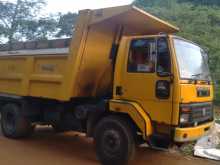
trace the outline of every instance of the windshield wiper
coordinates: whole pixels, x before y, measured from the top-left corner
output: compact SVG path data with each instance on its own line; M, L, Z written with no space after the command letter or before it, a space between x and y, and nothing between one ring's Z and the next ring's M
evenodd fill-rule
M190 75L193 77L198 77L202 75L204 75L206 78L204 78L204 81L207 81L209 83L210 82L209 75L210 77L210 73L201 73L197 74ZM199 79L197 78L193 79L197 81ZM205 79L207 78L207 80Z
M203 73L198 73L200 74L194 74L190 76L197 77L203 75Z
M197 74L194 74L190 76L197 77L202 75L206 76L210 76L210 73L205 73L207 74L201 73Z

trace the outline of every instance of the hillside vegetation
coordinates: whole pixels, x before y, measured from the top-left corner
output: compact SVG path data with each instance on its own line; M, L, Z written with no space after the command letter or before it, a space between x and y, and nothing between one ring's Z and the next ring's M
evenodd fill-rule
M177 34L183 37L196 42L202 46L209 54L209 63L210 69L214 76L213 76L215 80L218 84L218 90L215 91L216 95L216 102L220 102L220 0L135 0L134 3L137 6L155 15L172 23L180 28L182 30Z

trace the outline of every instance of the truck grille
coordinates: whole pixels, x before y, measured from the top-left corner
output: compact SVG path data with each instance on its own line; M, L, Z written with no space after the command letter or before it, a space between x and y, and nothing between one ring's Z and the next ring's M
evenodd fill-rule
M197 122L197 124L201 124L202 123L213 119L213 107L211 103L201 103L197 104L192 104L191 107L190 121L194 123Z
M189 118L189 122L180 124L180 127L191 127L195 126L211 121L213 121L213 106L211 102L206 102L208 103L196 103L184 105L185 106L189 107L190 109L189 116L190 114Z

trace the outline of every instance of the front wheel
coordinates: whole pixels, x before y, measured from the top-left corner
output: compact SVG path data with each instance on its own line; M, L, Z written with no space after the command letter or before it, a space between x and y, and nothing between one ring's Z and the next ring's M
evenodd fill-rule
M96 152L99 159L103 165L125 165L133 158L135 151L135 142L133 137L132 130L128 122L118 117L107 117L103 119L98 123L98 124L95 131L95 140Z

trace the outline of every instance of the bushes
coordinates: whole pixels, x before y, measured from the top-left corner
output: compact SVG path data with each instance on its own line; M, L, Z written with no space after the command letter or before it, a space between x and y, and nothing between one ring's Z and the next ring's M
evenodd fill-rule
M220 105L220 84L218 84L218 86L215 91L215 101L216 105Z
M214 74L213 78L215 83L214 93L215 95L214 101L216 105L220 105L220 79L219 74Z

